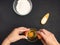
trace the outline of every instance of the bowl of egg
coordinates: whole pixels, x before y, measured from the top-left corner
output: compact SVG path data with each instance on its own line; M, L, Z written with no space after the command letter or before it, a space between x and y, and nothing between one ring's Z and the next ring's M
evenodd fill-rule
M26 36L28 41L30 42L34 42L38 40L37 39L36 29L31 29L25 33Z

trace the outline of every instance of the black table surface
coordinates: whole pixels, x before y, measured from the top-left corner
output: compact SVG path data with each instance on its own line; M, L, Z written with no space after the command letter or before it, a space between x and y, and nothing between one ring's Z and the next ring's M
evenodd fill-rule
M60 41L60 1L58 0L32 0L33 7L32 10L28 15L24 16L20 16L13 11L13 4L14 0L0 0L0 45L5 38L6 37L7 37L9 33L10 35L10 33L14 28L24 26L24 27L33 28L37 28L37 30L41 28L43 28L47 29L47 30L52 32L52 34L53 32L56 37L59 43ZM32 43L27 41L28 40L20 40L10 45L42 45L41 41L39 40L35 42ZM49 19L46 24L42 26L40 23L41 18L47 13L48 13L49 11L50 15Z

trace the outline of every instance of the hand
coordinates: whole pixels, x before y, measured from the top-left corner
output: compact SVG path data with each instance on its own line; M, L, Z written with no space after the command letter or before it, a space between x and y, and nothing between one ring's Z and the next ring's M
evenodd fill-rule
M8 36L3 42L2 45L6 45L4 44L8 45L5 43L10 43L15 42L21 39L26 39L27 37L23 35L18 35L20 34L24 32L24 31L28 31L30 29L23 27L18 27L20 28L15 28Z
M55 34L53 34L50 32L44 29L42 29L39 31L38 32L42 38L41 39L42 43L45 45L60 45L56 39L54 35ZM39 38L39 37L38 36L38 38Z

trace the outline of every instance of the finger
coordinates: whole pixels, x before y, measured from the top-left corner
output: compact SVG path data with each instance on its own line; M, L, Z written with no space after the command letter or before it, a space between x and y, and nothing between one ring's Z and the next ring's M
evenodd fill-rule
M41 29L41 31L47 35L50 35L52 33L50 32L45 29Z
M21 29L21 31L24 30L29 29L25 27L19 27L17 28L19 32Z
M27 28L25 27L18 27L18 29L24 28L25 29Z
M38 39L41 39L42 38L39 34L37 35Z
M42 38L40 34L37 32L37 36L39 40L40 39Z
M43 38L45 41L47 37L43 32L38 32L41 36L42 37L41 40Z
M28 29L24 30L19 31L19 34L22 35L24 35L30 30Z
M30 29L23 27L18 28L17 29L16 28L17 32L21 33L19 32L29 31Z
M25 27L18 27L18 29L21 28L27 28Z
M45 29L40 29L39 31L44 33L45 34L46 34Z
M31 29L27 28L24 28L20 31L29 31Z

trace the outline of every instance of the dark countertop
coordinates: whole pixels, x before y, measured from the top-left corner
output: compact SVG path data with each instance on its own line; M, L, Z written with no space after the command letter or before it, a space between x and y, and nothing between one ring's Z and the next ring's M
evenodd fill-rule
M33 5L33 9L32 10L28 15L24 16L23 17L18 15L13 11L13 6L12 8L13 4L13 1L15 0L0 0L0 45L1 43L5 38L5 37L9 36L8 35L14 28L22 26L33 28L37 28L38 29L42 27L43 28L47 29L53 33L54 33L58 41L60 42L60 1L58 0L32 0ZM13 44L11 45L42 45L42 43L38 40L37 42L31 43L25 40L21 40L17 42L16 42ZM48 11L50 14L49 20L48 20L46 24L42 26L40 23L41 18L45 15L43 14L46 14Z

